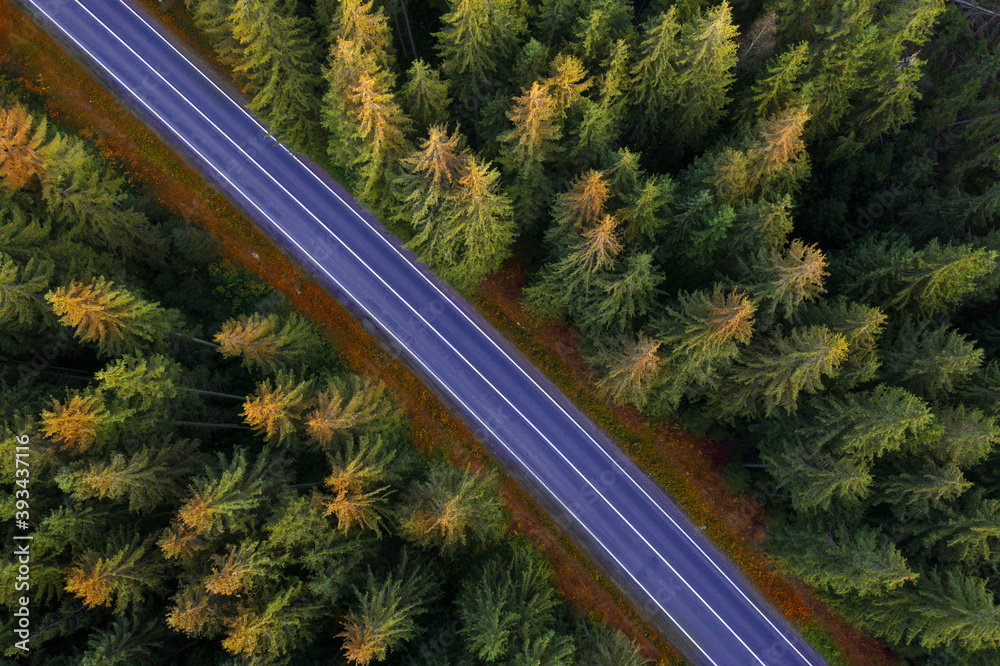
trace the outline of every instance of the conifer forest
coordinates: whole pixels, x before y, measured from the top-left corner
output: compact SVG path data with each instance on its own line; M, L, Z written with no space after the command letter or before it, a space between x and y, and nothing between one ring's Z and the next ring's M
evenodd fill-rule
M898 664L984 666L1000 664L1000 5L992 0L260 0L187 0L172 9L278 138L323 165L440 277L471 297L489 276L517 262L525 277L519 301L531 316L572 326L602 399L709 436L728 450L725 480L767 516L762 546L781 573L807 584L840 617L891 650ZM13 664L358 664L552 666L638 666L649 662L632 638L587 614L557 592L551 565L532 542L512 531L497 469L475 470L415 447L404 401L377 379L352 372L321 328L272 287L225 260L207 232L151 203L86 137L47 114L43 96L0 71L0 466L5 543L13 543L20 438L31 438L33 649L27 657L6 641L2 658ZM0 560L0 626L12 637L18 600L16 560Z

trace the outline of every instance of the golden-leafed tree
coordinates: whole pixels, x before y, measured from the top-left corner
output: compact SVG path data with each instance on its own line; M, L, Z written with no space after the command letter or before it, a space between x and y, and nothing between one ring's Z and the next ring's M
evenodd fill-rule
M543 82L544 87L548 90L559 113L564 113L570 108L583 99L583 94L591 87L591 81L587 80L587 73L582 62L576 56L560 54L553 63L554 74Z
M40 173L42 166L42 159L38 152L44 141L48 123L44 117L37 122L21 104L13 104L9 109L0 108L0 178L7 189L13 191L21 188L35 175Z
M610 185L602 171L590 170L576 178L568 191L558 196L553 207L555 219L559 225L571 225L579 231L593 227L604 218L606 204L610 196Z
M114 605L116 613L122 613L132 605L141 601L148 592L160 587L162 580L162 564L158 562L155 553L147 553L148 544L134 539L131 543L119 544L117 538L109 542L107 555L88 551L72 565L67 575L65 589L80 598L88 608Z
M404 536L421 547L433 548L445 555L453 554L470 540L479 545L486 545L498 539L503 530L504 518L502 505L497 501L498 489L495 478L490 474L480 477L446 463L440 463L431 467L427 480L413 485L401 507L399 518L401 531Z
M266 658L272 659L286 654L305 638L311 622L319 613L319 607L303 602L303 586L299 583L279 593L262 605L249 602L240 604L234 615L224 619L226 637L222 642L222 647L232 654L240 655L252 663Z
M387 483L393 476L390 466L395 454L387 448L380 437L365 436L346 441L340 450L330 455L331 472L323 484L333 492L332 496L320 494L315 498L323 509L325 516L336 515L339 529L346 532L356 527L373 531L380 535L385 518L386 500L390 491Z
M62 324L75 328L75 334L83 341L96 343L104 354L132 353L143 347L154 346L162 341L169 329L169 322L163 309L156 305L145 301L120 288L102 277L89 283L75 282L47 293L45 297L59 317Z
M300 382L291 374L279 373L272 385L271 380L266 380L258 385L257 392L245 401L242 414L247 424L267 439L282 442L294 434L302 413L308 408L310 401L308 394L312 385L311 381Z
M376 381L353 375L349 378L335 378L328 381L326 389L318 394L316 407L307 414L305 424L308 435L323 446L328 445L337 433L344 433L349 431L366 430L381 426L393 418L395 407L386 395L384 385Z
M251 591L258 582L267 575L268 571L275 563L265 545L255 541L244 541L237 545L228 545L226 555L212 555L213 564L211 573L203 579L204 588L211 594L236 595Z
M768 281L761 289L760 297L770 304L772 314L779 305L783 308L784 315L789 316L802 303L816 298L826 290L823 283L825 277L830 274L826 271L826 258L816 244L808 245L796 238L783 252L775 249L766 252L763 257L763 272Z
M598 354L598 362L606 368L605 375L597 384L598 390L617 404L631 403L641 408L646 404L650 392L660 373L663 363L659 350L662 343L641 333L634 339L627 337L621 339Z
M59 444L60 450L68 450L76 454L85 453L97 442L104 431L115 420L107 409L100 394L85 392L70 395L65 401L53 400L51 409L41 413L42 429L46 436Z
M609 265L621 250L622 246L617 234L618 220L614 215L606 214L591 228L586 230L581 234L584 242L579 252L581 262L591 271L597 271Z
M322 343L314 324L293 312L283 319L277 314L263 315L255 312L252 316L228 320L214 337L220 352L227 357L240 357L244 365L258 368L269 373L300 367L314 359Z
M174 604L166 615L166 622L169 627L192 637L206 636L216 634L222 629L224 616L217 597L213 597L201 584L184 585L174 597Z

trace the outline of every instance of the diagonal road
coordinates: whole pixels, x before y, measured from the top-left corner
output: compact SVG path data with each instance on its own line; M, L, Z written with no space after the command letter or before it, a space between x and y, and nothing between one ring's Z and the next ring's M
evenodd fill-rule
M64 44L138 116L252 218L262 231L393 350L471 429L495 457L573 537L634 602L638 608L692 663L719 666L822 665L824 661L761 596L724 555L699 532L682 511L541 373L452 290L435 278L334 180L275 141L202 63L184 50L148 14L122 0L16 0L48 31Z

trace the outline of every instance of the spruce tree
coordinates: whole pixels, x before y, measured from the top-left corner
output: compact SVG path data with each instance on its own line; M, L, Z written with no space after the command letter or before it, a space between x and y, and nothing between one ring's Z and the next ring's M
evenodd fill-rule
M256 541L245 540L237 544L227 546L225 555L212 555L213 564L211 572L203 581L204 587L209 594L220 595L240 595L251 591L265 578L276 563L270 555L266 546Z
M976 372L983 360L984 352L967 339L966 335L958 333L946 324L933 328L927 320L916 324L908 319L898 330L890 345L884 349L885 375L920 395L932 399L953 391L957 385Z
M807 245L799 239L794 239L787 248L782 250L772 249L762 254L760 273L769 281L760 288L759 299L769 304L769 309L772 314L781 306L784 317L788 317L803 303L817 298L825 291L824 279L829 273L825 270L827 263L822 251L815 245Z
M507 63L513 54L526 27L520 8L513 0L448 0L449 10L442 18L446 28L436 34L437 48L443 63L443 71L456 86L456 92L463 97L481 98L483 93L491 89L493 77L500 67Z
M601 394L618 404L629 402L640 408L646 404L650 393L660 374L663 361L659 353L660 342L641 333L634 339L627 337L612 340L610 344L599 352L596 358L599 364L606 368L605 376L598 382L597 387Z
M31 258L25 265L20 265L7 255L0 251L0 324L9 325L14 324L20 327L30 327L46 310L42 297L49 289L55 267L50 260Z
M790 492L792 505L801 512L829 511L835 503L839 506L856 506L868 497L872 487L873 477L867 464L848 457L836 457L813 447L798 445L785 445L772 452L762 453L762 458L767 466L768 471L781 487Z
M178 392L177 382L179 378L180 366L174 361L160 354L155 354L148 357L138 356L123 356L93 375L100 390L113 395L127 408L147 412L162 406L167 401L177 396Z
M980 462L989 455L1000 440L1000 427L994 417L989 417L977 409L969 409L963 404L943 408L937 415L937 420L944 429L941 438L930 445L933 456L939 460L952 462L960 468L967 469Z

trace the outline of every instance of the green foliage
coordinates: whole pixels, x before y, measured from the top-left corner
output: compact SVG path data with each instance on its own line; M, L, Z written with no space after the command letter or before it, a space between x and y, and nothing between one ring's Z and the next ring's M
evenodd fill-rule
M891 540L880 529L841 525L832 530L813 523L802 522L778 531L770 537L772 545L781 556L781 565L787 571L820 588L839 594L856 594L860 596L878 596L918 577Z
M470 542L481 547L492 544L499 539L505 520L503 507L496 500L500 488L492 474L480 477L447 464L438 464L431 467L427 481L413 485L404 501L399 519L401 534L419 546L438 550L442 555L452 555Z

